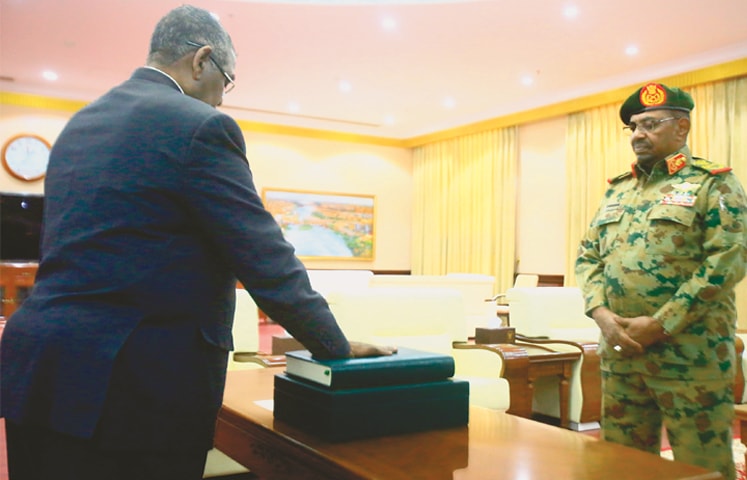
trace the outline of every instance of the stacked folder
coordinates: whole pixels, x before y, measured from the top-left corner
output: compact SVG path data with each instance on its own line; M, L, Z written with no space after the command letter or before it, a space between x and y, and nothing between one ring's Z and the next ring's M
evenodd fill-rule
M274 417L292 426L332 441L343 441L353 439L462 426L468 424L469 382L453 379L455 360L450 356L404 348L400 348L393 356L382 357L324 360L316 360L306 350L286 352L286 372L275 376L274 403Z

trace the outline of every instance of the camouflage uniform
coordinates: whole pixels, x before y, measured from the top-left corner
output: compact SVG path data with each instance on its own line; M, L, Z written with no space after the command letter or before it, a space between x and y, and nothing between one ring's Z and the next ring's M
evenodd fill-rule
M686 146L654 165L650 176L635 165L633 170L610 181L610 186L580 246L576 267L577 279L584 293L587 312L603 305L623 317L651 316L661 323L670 339L648 347L642 355L627 357L617 352L602 337L599 348L603 380L603 435L606 439L659 453L662 420L676 457L719 471L727 478L734 478L734 466L731 453L736 316L734 287L744 277L747 260L747 200L738 180L730 170L692 156Z

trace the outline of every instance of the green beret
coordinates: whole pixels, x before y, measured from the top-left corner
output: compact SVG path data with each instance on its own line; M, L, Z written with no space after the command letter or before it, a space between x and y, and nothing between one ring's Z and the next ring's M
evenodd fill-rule
M679 110L689 112L694 108L694 102L689 94L678 88L670 88L662 84L654 83L649 83L639 89L624 102L620 110L620 118L625 125L629 124L631 116L645 111L662 109L675 110Z

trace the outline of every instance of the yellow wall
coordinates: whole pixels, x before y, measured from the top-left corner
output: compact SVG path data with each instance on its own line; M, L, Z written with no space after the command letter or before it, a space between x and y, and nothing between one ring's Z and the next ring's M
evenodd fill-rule
M408 148L364 144L304 137L245 131L247 154L258 191L266 187L273 188L375 195L376 234L375 257L373 261L327 260L306 260L308 268L344 268L382 270L410 270L410 251L412 200L412 153ZM38 134L53 144L73 111L13 105L0 104L0 144L20 133ZM13 192L43 193L43 181L25 182L16 179L0 168L0 191Z
M258 191L267 188L317 191L374 195L376 212L376 241L374 261L326 260L304 260L308 268L341 268L383 270L411 270L412 151L408 148L251 131L244 131L247 145L247 154ZM520 126L520 162L517 238L518 272L562 275L565 269L565 115ZM0 108L0 143L19 133L36 133L53 143L72 113L60 110L2 104ZM23 182L14 178L2 169L0 173L0 191L43 193L43 181Z
M569 113L621 101L637 86L632 85L535 109L406 140L387 139L239 121L247 140L248 156L258 189L265 187L375 195L376 199L376 235L375 258L373 262L349 261L306 261L309 268L350 268L380 270L411 270L410 246L412 206L412 147L476 132L519 124L519 167L517 209L517 272L559 275L565 271L566 171L565 145L566 119ZM17 133L36 133L53 142L69 117L85 103L4 92L0 92L0 145ZM747 74L747 57L737 60L661 79L664 83L685 87ZM0 191L41 193L44 182L22 183L0 169Z
M329 261L304 261L308 268L342 268L384 270L410 270L410 247L412 216L412 155L410 149L369 145L272 134L245 132L247 144L247 155L254 174L256 186L260 192L265 188L320 191L324 192L375 195L375 258L373 262L333 260Z
M69 112L61 112L9 105L0 105L0 145L4 145L9 138L22 133L29 133L38 135L47 140L50 144L54 142L70 116ZM43 180L28 182L19 180L9 174L5 169L0 169L0 191L8 192L43 193Z

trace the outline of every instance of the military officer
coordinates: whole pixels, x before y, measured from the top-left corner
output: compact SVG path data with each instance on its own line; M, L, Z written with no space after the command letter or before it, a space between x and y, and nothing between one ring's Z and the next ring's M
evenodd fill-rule
M747 260L747 201L744 190L730 168L691 155L686 143L691 124L689 115L694 106L691 96L683 90L652 82L638 89L622 105L620 114L637 160L631 170L613 179L581 244L575 267L577 279L584 294L587 312L601 329L600 353L603 384L602 434L604 439L659 454L663 424L676 460L720 471L728 480L736 477L732 453L733 391L736 358L735 353L736 312L734 286L744 277Z

